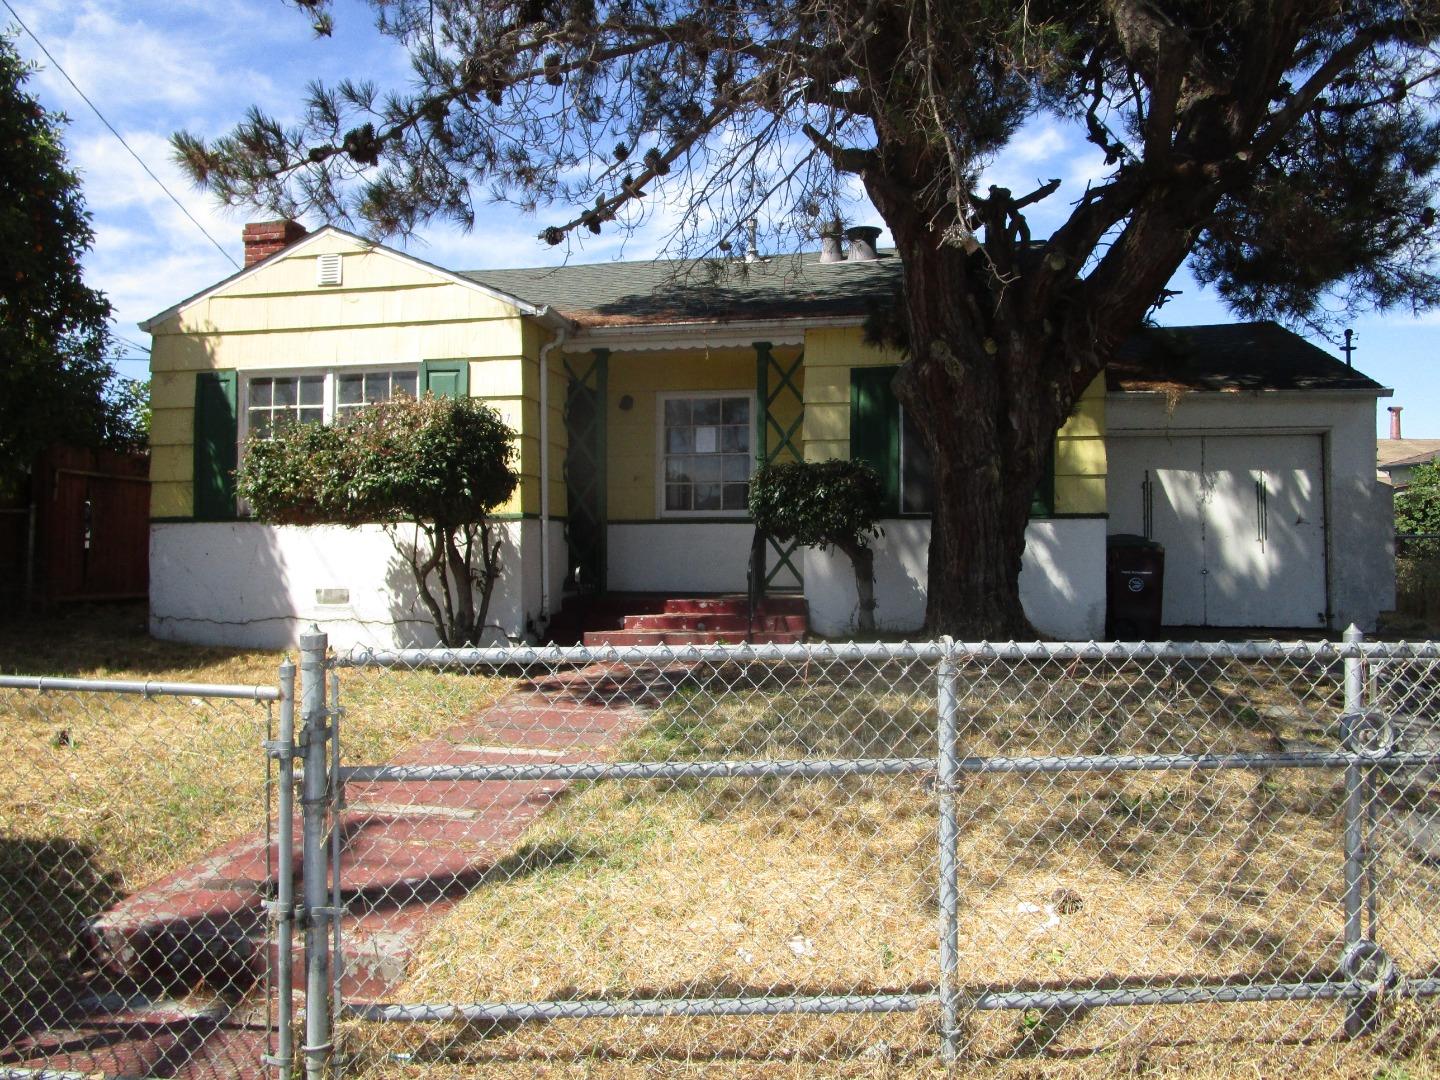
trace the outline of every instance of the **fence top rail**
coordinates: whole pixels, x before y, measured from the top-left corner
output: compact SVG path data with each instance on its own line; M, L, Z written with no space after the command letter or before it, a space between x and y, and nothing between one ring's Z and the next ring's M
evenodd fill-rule
M872 643L745 644L620 646L550 646L516 645L480 648L380 649L358 647L336 657L338 667L421 668L527 666L548 664L691 662L751 662L978 661L1026 662L1069 661L1121 662L1235 660L1292 661L1355 659L1440 659L1440 642L1251 641L1247 642L930 642Z
M262 701L277 701L282 698L279 686L214 684L174 682L64 678L44 676L0 676L0 689L130 694L141 696L185 696L199 698L220 698Z

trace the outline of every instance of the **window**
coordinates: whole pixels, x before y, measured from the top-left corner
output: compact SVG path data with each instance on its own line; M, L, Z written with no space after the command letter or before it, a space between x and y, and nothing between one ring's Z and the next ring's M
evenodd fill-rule
M251 377L248 383L246 416L248 433L255 438L268 438L278 429L290 423L306 423L323 421L325 375Z
M403 371L342 372L336 375L336 396L335 413L336 419L341 419L370 405L388 400L399 394L415 399L418 374L415 370Z
M416 397L419 372L414 368L252 375L246 379L243 435L247 438L268 438L280 427L289 423L332 422L401 393Z
M896 368L892 367L851 368L851 457L869 463L881 477L888 514L923 515L933 511L932 466L928 449L896 398L891 387ZM1045 471L1031 507L1031 517L1052 517L1054 501L1054 454L1052 445L1045 467Z
M748 482L753 466L752 443L752 396L744 392L718 392L686 395L660 395L660 418L662 513L669 514L745 513L748 503Z

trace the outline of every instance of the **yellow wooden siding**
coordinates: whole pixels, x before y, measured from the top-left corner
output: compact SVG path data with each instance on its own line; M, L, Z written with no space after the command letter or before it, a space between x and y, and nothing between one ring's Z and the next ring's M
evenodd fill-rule
M894 350L868 346L858 327L812 330L806 333L804 444L805 460L816 461L850 457L850 374L851 368L899 364L903 358ZM1056 514L1100 514L1106 511L1105 493L1106 457L1104 438L1104 379L1099 377L1089 386L1056 439L1055 506Z
M428 359L470 358L470 394L491 401L512 424L524 419L525 365L534 363L536 338L516 309L471 288L341 236L327 236L180 310L153 330L152 403L156 453L152 454L152 517L183 517L192 514L194 371L232 368L240 371L326 369L354 366L417 365ZM538 410L520 442L521 468L529 467L531 497L518 493L501 512L538 511ZM343 252L342 286L317 287L315 260L320 253Z
M809 462L849 457L850 403L850 372L852 368L899 364L902 358L895 350L874 347L866 344L859 328L827 328L808 331L805 338L804 421L804 456Z
M1056 515L1106 513L1106 486L1107 460L1104 436L1104 375L1094 380L1082 395L1073 414L1056 435L1054 508Z
M658 394L669 392L731 390L753 395L756 387L756 353L751 347L657 352L612 353L609 360L606 412L607 464L607 508L610 521L641 521L659 517L656 492ZM775 357L788 364L799 351L794 347L774 348ZM798 404L783 414L788 425ZM631 407L622 409L619 402L628 395Z

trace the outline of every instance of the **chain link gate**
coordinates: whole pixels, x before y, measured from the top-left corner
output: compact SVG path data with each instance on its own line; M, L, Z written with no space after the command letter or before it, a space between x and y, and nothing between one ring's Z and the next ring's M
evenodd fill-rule
M255 748L275 737L275 707L283 697L277 686L2 675L0 679L0 715L8 751L5 789L0 795L0 1076L8 1079L136 1076L231 1077L255 1074L279 1011L270 985L263 899L271 871L258 812L285 794L263 767Z
M1150 1054L1212 1027L1228 1055L1237 1036L1265 1057L1351 1052L1401 1060L1440 1042L1431 998L1440 991L1440 847L1427 827L1440 832L1440 673L1435 646L1364 644L1355 636L1345 644L728 646L358 652L331 663L330 703L344 679L513 675L512 690L429 745L385 764L349 765L339 749L339 710L326 705L322 638L306 639L301 736L306 996L304 1057L307 1076L374 1075L420 1061L517 1069L570 1052L640 1066L647 1054L703 1066L737 1053L780 1066L871 1061L995 1066L1098 1041L1108 1055ZM636 915L691 917L657 937ZM410 935L396 962L380 953Z

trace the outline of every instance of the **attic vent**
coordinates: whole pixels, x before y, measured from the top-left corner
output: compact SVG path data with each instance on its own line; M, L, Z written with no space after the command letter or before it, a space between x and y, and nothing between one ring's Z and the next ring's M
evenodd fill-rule
M317 262L317 286L339 286L342 282L342 270L341 255L337 253L319 255Z

